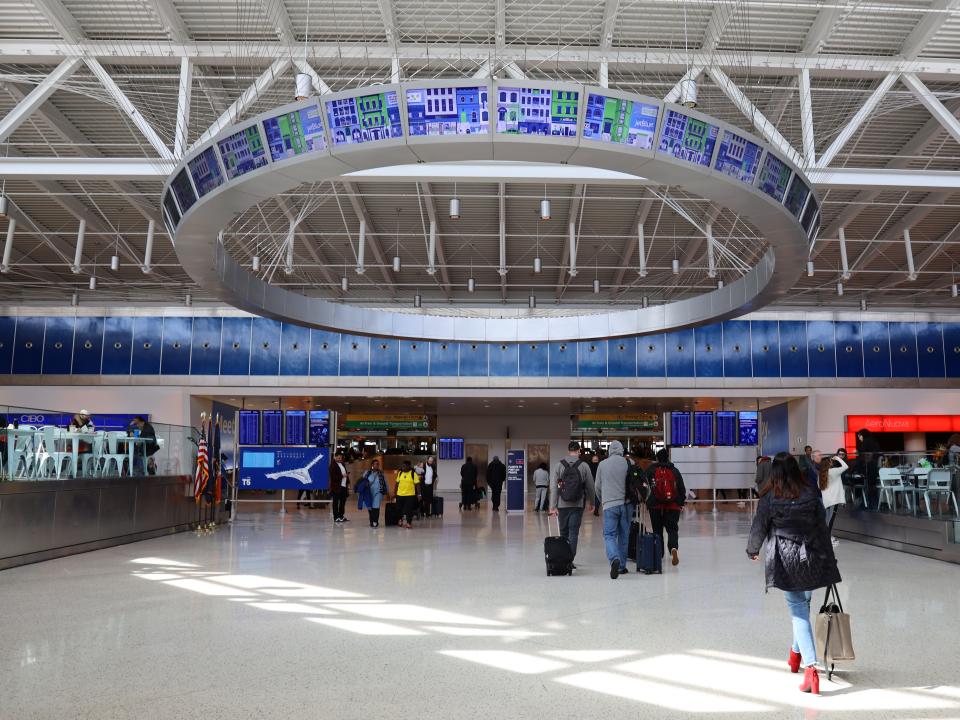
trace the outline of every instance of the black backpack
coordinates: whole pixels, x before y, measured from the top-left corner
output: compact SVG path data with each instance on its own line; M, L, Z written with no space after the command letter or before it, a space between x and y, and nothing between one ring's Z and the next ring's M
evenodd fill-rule
M639 504L646 500L648 488L646 477L642 469L636 465L631 465L628 470L625 481L625 499L628 503Z
M583 497L584 483L579 471L579 466L584 462L579 459L571 464L565 460L561 460L561 464L564 469L562 474L558 481L558 486L561 499L565 502L579 502Z

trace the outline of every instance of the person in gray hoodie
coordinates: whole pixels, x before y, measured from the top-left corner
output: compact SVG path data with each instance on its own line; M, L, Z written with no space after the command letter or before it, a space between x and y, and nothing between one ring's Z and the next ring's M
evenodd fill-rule
M627 556L630 525L634 512L632 505L627 499L627 489L626 485L629 463L623 456L624 450L620 441L612 441L608 448L608 457L599 463L596 474L595 490L602 508L603 518L603 531L606 554L610 567L610 579L617 579L619 575L627 572Z
M593 509L592 501L595 494L594 481L587 462L580 458L580 447L579 442L573 441L568 444L568 456L558 463L550 480L550 515L558 516L560 535L567 540L574 557L576 556L579 532L585 507L589 497L591 513Z

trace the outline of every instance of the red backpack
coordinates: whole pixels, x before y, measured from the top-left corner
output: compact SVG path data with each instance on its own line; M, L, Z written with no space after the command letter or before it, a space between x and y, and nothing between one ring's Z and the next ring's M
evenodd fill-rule
M678 503L678 495L676 481L676 475L672 467L658 464L655 469L652 493L656 505L674 505Z

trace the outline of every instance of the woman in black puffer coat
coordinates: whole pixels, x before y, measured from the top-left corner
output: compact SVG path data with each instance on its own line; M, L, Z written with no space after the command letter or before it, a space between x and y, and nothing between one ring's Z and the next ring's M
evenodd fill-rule
M796 458L781 452L773 460L769 482L762 493L749 537L746 552L751 559L758 560L762 543L767 540L765 556L766 586L783 590L792 617L793 641L788 662L792 672L798 672L801 665L805 668L804 682L800 687L801 691L819 694L819 678L816 668L816 648L810 621L810 602L813 590L837 583L841 580L825 520L825 510L820 497L804 479Z

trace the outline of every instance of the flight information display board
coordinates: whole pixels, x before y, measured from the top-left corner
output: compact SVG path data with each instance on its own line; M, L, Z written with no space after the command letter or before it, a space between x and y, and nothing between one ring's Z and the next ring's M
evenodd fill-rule
M697 446L708 446L714 444L714 413L711 411L696 411L694 414L694 435L693 444Z
M739 445L754 446L758 444L758 411L742 411L738 413L739 435Z
M319 447L330 445L330 418L328 410L311 410L309 413L309 444Z
M468 87L445 87L410 89L406 90L406 100L409 132L410 136L475 135L484 135L489 133L488 87L484 86L472 86Z
M264 120L267 143L273 161L283 160L307 153L319 151L326 148L326 142L321 114L318 106L312 105L307 107Z
M282 445L282 414L280 410L266 410L261 412L262 420L261 445Z
M168 216L170 222L175 226L179 224L181 218L180 213L177 207L170 190L168 190L164 195L163 200L163 204Z
M188 161L189 169L199 196L202 197L218 187L223 183L223 176L219 167L213 147L208 147L198 155Z
M253 125L218 141L218 147L228 178L232 179L267 165L267 161L265 148L259 127L257 125Z
M397 91L387 91L380 93L326 101L326 112L334 146L356 144L393 138L399 138L403 136Z
M687 446L691 444L691 412L671 412L671 436L670 441L672 446Z
M305 410L285 410L284 435L284 445L306 445L307 433L306 427L307 415Z
M737 413L734 411L716 411L716 420L715 445L720 446L732 446L736 444L736 419Z
M674 110L667 109L659 146L659 152L669 154L678 159L709 167L716 144L719 131L718 126L699 120Z
M172 189L182 214L185 214L192 206L196 202L197 198L187 174L186 168L180 170L171 182L170 187Z
M583 138L592 140L620 144L650 150L653 146L658 115L658 106L637 100L629 100L590 93L586 104Z
M439 460L464 460L464 438L439 438Z
M810 191L808 186L802 180L799 175L795 175L788 191L784 204L787 209L794 217L799 219Z
M239 410L239 424L238 441L240 445L260 445L260 412L256 410Z
M754 182L762 153L762 147L726 129L722 137L715 166L716 170L750 185Z
M791 173L789 166L771 153L768 153L764 160L760 174L759 183L759 189L764 193L778 202L782 202L785 194Z
M579 93L575 91L543 89L538 88L500 87L498 91L497 114L497 132L506 134L555 136L566 137L575 136L578 116Z

